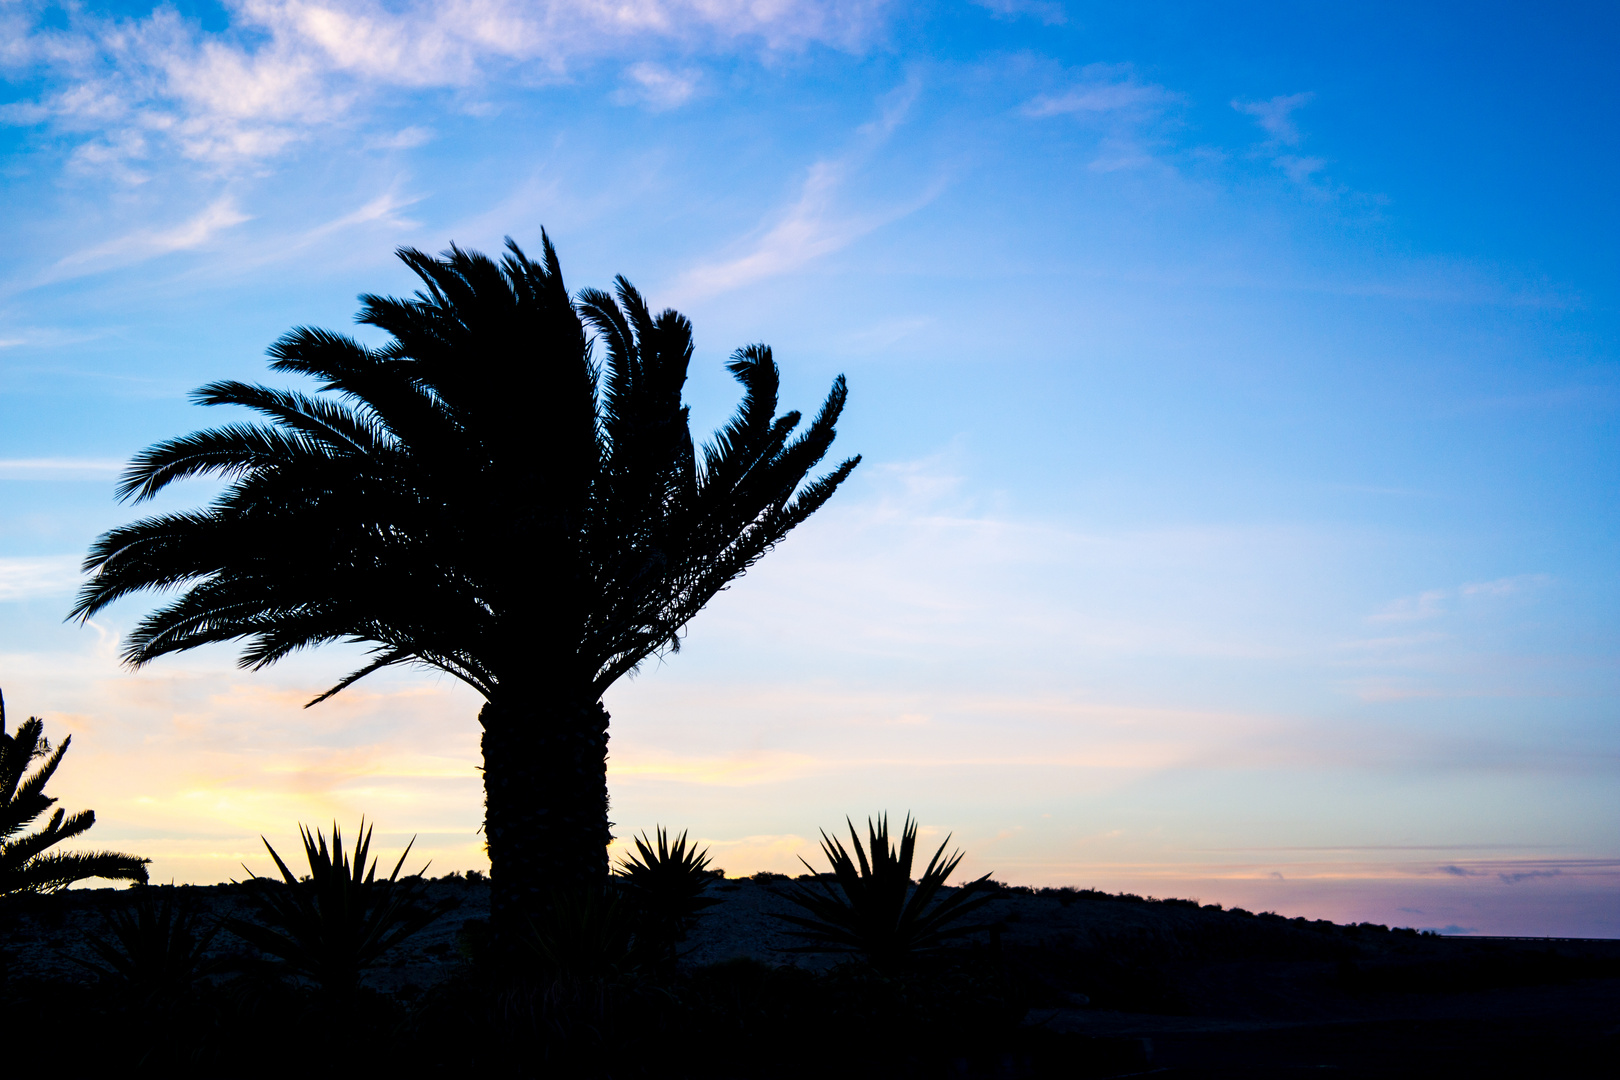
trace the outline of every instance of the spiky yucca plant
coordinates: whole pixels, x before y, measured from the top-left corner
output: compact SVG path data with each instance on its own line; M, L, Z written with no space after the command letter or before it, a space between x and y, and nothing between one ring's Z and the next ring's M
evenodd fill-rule
M714 876L708 869L708 852L688 843L685 830L671 844L665 829L658 827L653 841L644 834L633 839L637 853L626 855L617 866L617 879L637 913L638 948L658 962L673 961L676 949L703 910L721 901L702 895Z
M361 973L394 947L432 922L454 902L429 909L419 905L426 887L420 877L399 881L399 873L415 839L407 845L388 878L377 880L375 858L367 868L372 829L362 820L352 862L344 850L339 829L334 821L330 852L324 835L299 825L310 873L300 881L267 840L263 840L281 875L281 880L251 876L246 883L261 923L233 917L223 921L224 927L250 944L283 962L290 971L313 980L329 993L346 994L356 989Z
M68 735L53 751L43 733L43 722L35 716L21 723L15 735L6 734L4 702L0 696L0 897L21 893L51 893L81 880L97 877L146 883L148 859L114 852L46 853L50 847L87 831L95 823L94 811L86 810L70 815L58 808L45 826L30 834L18 835L58 801L44 794L44 787L54 774L72 741ZM29 776L29 765L43 757L43 764Z
M111 933L110 939L86 933L86 942L104 964L78 961L102 977L119 981L146 997L176 998L187 992L197 980L221 969L220 962L207 956L207 951L220 928L216 925L204 928L189 905L177 902L173 888L139 890L130 908L109 910L105 916Z
M870 863L853 826L846 817L856 858L852 859L839 840L822 832L822 849L831 864L836 884L819 875L801 858L820 892L803 887L781 893L810 915L776 914L778 918L801 928L791 934L807 943L800 951L842 951L862 953L878 968L894 968L911 956L940 949L949 939L983 928L959 924L960 919L988 902L989 874L941 897L941 889L964 855L959 851L945 858L949 835L930 860L920 879L913 884L911 877L918 825L907 815L898 853L890 842L886 813L874 824L869 817Z

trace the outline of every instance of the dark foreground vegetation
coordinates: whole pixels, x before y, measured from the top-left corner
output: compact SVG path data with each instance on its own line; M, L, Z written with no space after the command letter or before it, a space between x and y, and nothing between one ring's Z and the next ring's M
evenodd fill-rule
M323 987L222 929L195 955L196 975L152 985L65 961L90 932L108 938L107 915L129 911L135 895L192 915L188 931L201 937L223 918L252 909L252 887L106 889L16 898L6 906L0 950L10 956L0 1004L16 1062L57 1063L70 1047L77 1074L106 1069L137 1075L245 1075L353 1071L421 1075L495 1069L505 1077L1103 1077L1149 1072L1163 1076L1610 1076L1620 1021L1620 942L1444 938L1371 925L1347 926L1088 891L996 888L976 915L988 928L886 970L855 954L798 953L771 913L795 910L782 895L820 882L758 874L755 879L712 879L678 962L620 951L616 962L590 973L561 971L535 951L493 955L487 944L488 886L459 876L410 883L424 902L447 910L428 931L399 946L352 989Z

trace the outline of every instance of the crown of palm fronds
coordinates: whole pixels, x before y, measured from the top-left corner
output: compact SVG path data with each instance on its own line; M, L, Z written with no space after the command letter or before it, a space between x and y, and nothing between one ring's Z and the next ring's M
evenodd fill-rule
M86 810L69 815L59 807L44 826L31 834L23 832L58 801L44 794L44 788L57 769L72 740L70 735L52 750L44 736L42 720L34 716L20 724L14 736L6 732L4 701L0 696L0 897L15 893L52 892L87 878L98 877L144 883L148 880L146 866L151 860L114 852L47 852L54 845L85 832L95 824L94 811ZM30 775L29 766L41 758L44 762Z
M413 249L398 252L424 284L412 299L364 296L360 322L385 330L393 341L378 349L318 328L295 329L271 348L272 369L314 379L313 395L224 380L200 388L196 402L251 408L270 422L228 425L155 445L136 457L120 486L121 497L143 502L181 478L212 473L230 482L208 509L154 516L108 532L91 549L74 615L86 619L119 598L146 588L184 590L144 619L127 639L125 657L134 664L206 643L246 639L241 664L261 668L298 649L336 640L372 643L373 659L322 697L383 666L416 661L451 672L489 696L516 664L529 671L537 660L598 693L660 648L678 648L678 632L709 599L824 503L860 460L852 457L818 480L804 481L831 445L847 392L841 375L807 429L795 436L799 413L776 416L779 374L767 346L739 349L728 366L745 391L738 412L699 454L680 397L693 349L690 322L672 310L655 315L628 281L618 278L614 295L588 289L571 301L549 238L537 263L511 242L501 262L454 247L437 260ZM598 366L589 330L603 348Z

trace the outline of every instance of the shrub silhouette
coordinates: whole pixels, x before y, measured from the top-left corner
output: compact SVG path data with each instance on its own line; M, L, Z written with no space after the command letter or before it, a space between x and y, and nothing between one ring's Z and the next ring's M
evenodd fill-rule
M143 884L148 880L147 859L117 852L47 852L52 846L88 831L96 820L90 809L69 815L58 807L48 822L36 832L19 835L58 801L44 794L44 787L54 774L71 743L71 734L52 750L43 733L43 721L33 716L19 725L15 735L6 734L4 702L0 696L0 898L13 894L54 892L83 879L98 877ZM38 769L29 775L30 764L44 758Z

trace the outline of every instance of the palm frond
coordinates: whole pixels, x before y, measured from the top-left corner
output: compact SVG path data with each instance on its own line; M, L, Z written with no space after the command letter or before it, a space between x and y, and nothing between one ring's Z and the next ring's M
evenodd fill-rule
M83 880L98 878L144 884L148 881L148 859L116 852L72 852L37 855L17 867L6 863L0 866L0 896L16 893L38 893L55 892ZM4 856L0 854L0 863L4 863Z

